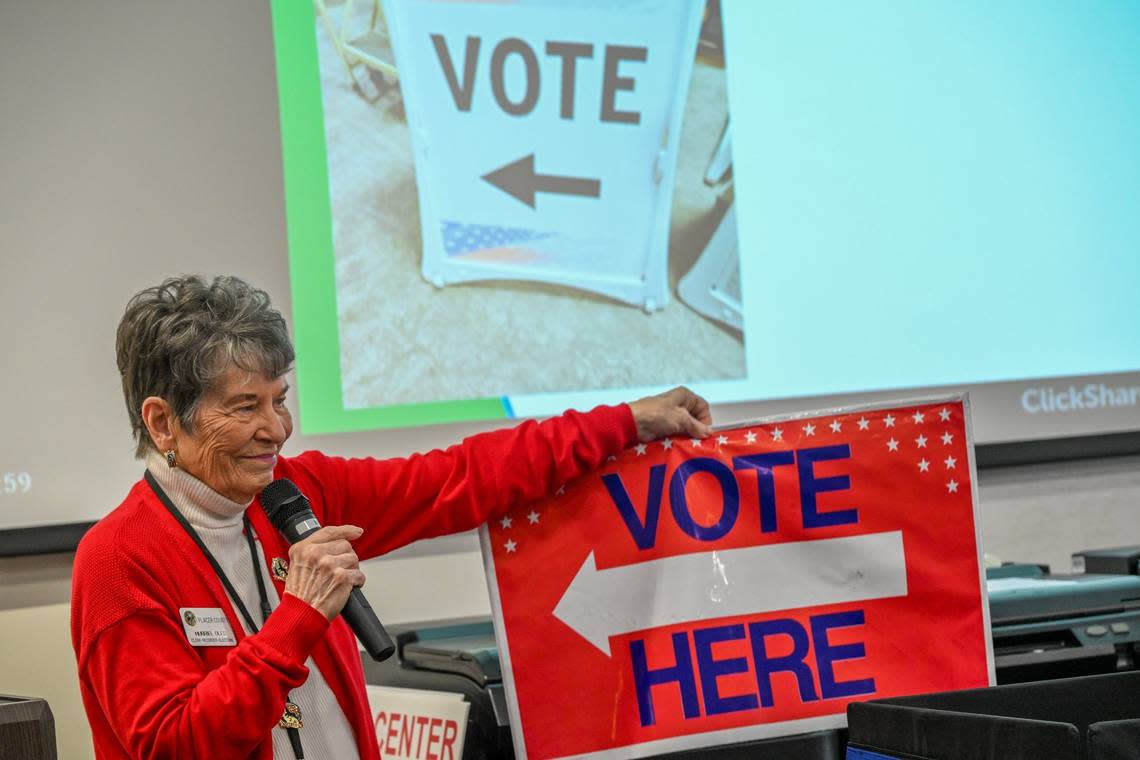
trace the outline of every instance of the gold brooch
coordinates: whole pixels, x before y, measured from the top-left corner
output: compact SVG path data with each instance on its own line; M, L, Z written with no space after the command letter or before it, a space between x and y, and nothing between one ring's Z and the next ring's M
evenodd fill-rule
M288 563L284 558L274 557L271 563L271 567L274 578L280 581L286 581L288 570Z
M284 728L299 729L303 727L303 723L301 719L302 714L300 709L294 702L286 701L284 711L278 725Z

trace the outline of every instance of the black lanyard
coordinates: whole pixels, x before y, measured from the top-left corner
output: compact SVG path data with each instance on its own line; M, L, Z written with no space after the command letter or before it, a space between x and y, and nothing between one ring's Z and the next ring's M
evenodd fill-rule
M143 476L160 501L200 549L211 566L251 632L255 634L260 629L234 587L215 558L199 535L185 517L176 507L154 477L148 468ZM243 514L243 528L253 565L254 575L258 589L260 609L263 621L267 620L272 611L269 602L261 567L254 542L252 527L247 516ZM288 694L281 724L286 729L295 757L299 760L303 760L304 756L299 734L300 720L300 710ZM296 726L283 725L286 720L296 722Z

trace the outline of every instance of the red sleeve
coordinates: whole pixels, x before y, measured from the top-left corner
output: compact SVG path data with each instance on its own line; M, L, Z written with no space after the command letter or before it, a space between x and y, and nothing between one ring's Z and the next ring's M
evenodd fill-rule
M301 685L309 673L303 662L330 625L325 617L297 598L287 594L257 634L245 637L232 649L223 665L209 671L187 641L177 619L156 610L141 610L104 629L95 641L84 644L85 657L79 663L80 676L132 758L204 757L248 757L278 723L287 692Z
M637 441L636 423L628 405L598 407L587 413L572 411L541 422L530 420L512 428L475 435L448 449L389 460L331 458L311 451L291 460L313 478L312 487L321 492L326 524L355 524L365 528L364 536L353 544L361 559L374 557L420 539L472 529L514 505L548 497L564 483L592 470Z

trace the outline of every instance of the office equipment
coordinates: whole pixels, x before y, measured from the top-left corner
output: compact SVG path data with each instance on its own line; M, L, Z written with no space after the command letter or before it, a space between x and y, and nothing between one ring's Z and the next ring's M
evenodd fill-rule
M0 760L56 760L57 756L54 717L46 701L39 698L0 694Z
M848 708L849 738L847 760L906 758L913 760L949 760L953 758L983 757L1010 760L1118 760L1135 757L1140 735L1140 707L1134 697L1140 687L1140 673L1115 674L947 692L851 704Z
M1126 574L1135 575L1140 574L1140 546L1121 547L1083 550L1072 554L1072 573Z
M1099 575L1048 575L1037 565L1018 565L988 570L987 577L995 662L999 684L1127 670L1134 668L1136 643L1140 640L1140 576Z

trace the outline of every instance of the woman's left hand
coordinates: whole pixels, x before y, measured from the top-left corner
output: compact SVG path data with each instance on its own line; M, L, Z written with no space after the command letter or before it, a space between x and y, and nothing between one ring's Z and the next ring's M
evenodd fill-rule
M639 441L645 443L662 437L677 434L703 439L711 434L712 419L708 401L682 386L661 394L642 398L629 404L636 422Z

